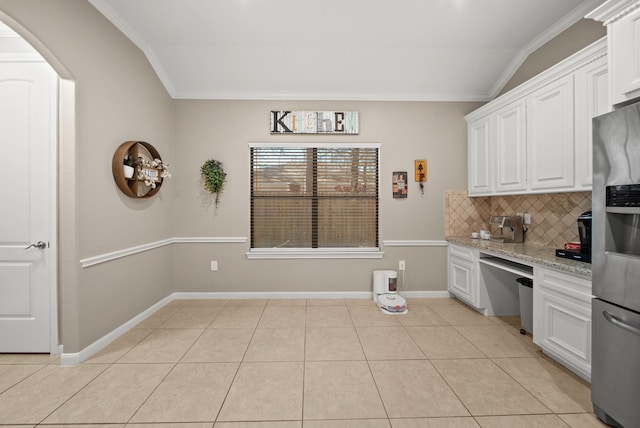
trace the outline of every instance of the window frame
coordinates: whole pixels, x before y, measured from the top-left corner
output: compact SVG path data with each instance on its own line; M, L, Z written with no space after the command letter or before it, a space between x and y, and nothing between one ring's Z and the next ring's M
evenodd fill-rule
M360 247L312 248L250 248L246 255L248 259L381 259L384 255L379 246L377 247L368 247L364 248ZM248 148L299 148L303 149L322 148L354 148L378 149L378 171L380 171L380 158L381 143L343 142L338 143L320 142L250 142ZM380 239L379 220L380 190L380 172L378 172L377 192L378 214L376 228L378 239ZM249 226L249 232L252 233L251 224ZM252 164L249 167L251 173ZM254 185L250 181L250 186ZM249 196L251 199L251 190Z

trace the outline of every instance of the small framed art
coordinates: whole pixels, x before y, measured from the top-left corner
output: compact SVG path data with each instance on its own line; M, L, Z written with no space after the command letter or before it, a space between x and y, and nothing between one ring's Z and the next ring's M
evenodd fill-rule
M393 198L407 198L407 171L400 172L396 171L397 172L393 172Z

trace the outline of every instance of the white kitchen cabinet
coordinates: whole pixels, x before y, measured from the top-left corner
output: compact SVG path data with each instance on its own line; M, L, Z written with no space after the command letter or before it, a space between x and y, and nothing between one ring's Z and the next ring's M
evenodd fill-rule
M495 131L493 138L495 145L493 150L495 161L495 193L508 193L522 191L527 189L526 150L527 145L526 136L526 99L519 99L501 108L494 113L495 121Z
M468 129L469 135L468 148L469 152L468 177L468 186L469 194L475 196L492 194L493 188L493 183L491 155L492 151L490 147L491 140L492 120L492 116L485 116L476 121L469 124Z
M534 330L533 341L541 347L545 353L570 368L586 380L590 380L591 366L591 281L583 278L540 267L534 267L533 310Z
M533 190L566 190L574 187L574 88L573 73L534 91L527 99L527 155L529 175L529 188Z
M603 38L537 76L466 116L469 132L468 139L469 195L482 196L578 191L591 190L591 120L594 115L601 114L608 104L607 66L607 40Z
M473 196L490 195L498 193L505 194L527 190L526 173L526 103L526 99L519 99L504 106L491 114L479 118L468 126L469 194Z
M611 111L611 104L609 99L608 70L607 57L603 55L575 72L575 169L576 177L575 184L576 190L591 190L592 184L593 144L592 123L593 118Z
M546 256L541 258L541 262L517 257L516 253L509 255L502 253L502 246L497 252L489 248L479 248L449 241L448 250L448 292L486 316L516 315L520 312L517 278L524 277L533 279L533 342L540 346L545 353L589 382L591 371L591 335L592 325L591 292L592 288L588 270L568 271L548 267Z
M609 61L611 101L614 105L628 101L640 96L640 1L634 0L609 0L586 17L602 22L607 26L607 34L609 42Z
M455 296L477 309L479 295L477 273L477 251L468 247L451 244L448 245L448 291Z

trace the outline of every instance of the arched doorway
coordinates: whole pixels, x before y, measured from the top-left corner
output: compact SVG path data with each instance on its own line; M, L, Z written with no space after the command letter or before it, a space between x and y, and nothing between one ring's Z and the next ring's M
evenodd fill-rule
M7 26L0 23L0 130L0 198L4 207L0 226L0 352L21 352L57 353L59 343L58 334L57 277L57 206L58 100L59 77L44 58L21 37Z

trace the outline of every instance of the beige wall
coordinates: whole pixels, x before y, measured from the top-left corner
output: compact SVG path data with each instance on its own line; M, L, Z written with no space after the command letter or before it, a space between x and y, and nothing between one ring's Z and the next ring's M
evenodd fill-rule
M66 353L78 352L174 291L370 291L371 270L397 267L398 259L407 260L406 285L408 290L446 290L445 247L382 247L386 258L379 260L262 261L245 259L249 244L176 244L83 269L78 260L171 237L210 237L249 236L248 141L318 141L327 140L381 142L380 240L444 240L444 189L466 187L466 124L463 117L481 104L477 103L382 102L210 101L171 100L142 53L85 0L0 0L0 18L33 44L62 76L75 84L75 93L63 103L63 110L72 110L71 119L64 128L60 150L60 314L62 342ZM172 177L157 196L146 201L127 198L116 189L110 170L112 154L120 143L128 140L143 140L152 143L172 166ZM270 136L268 111L278 109L351 109L360 111L360 136ZM225 163L229 179L218 210L212 208L211 199L200 191L199 166L211 156ZM428 179L423 197L415 183L411 183L408 200L394 200L391 196L391 172L397 170L411 171L414 159L428 159ZM219 260L219 271L211 272L209 261Z
M77 352L166 296L171 292L171 251L167 248L89 268L80 268L80 259L166 238L171 236L170 202L172 198L171 184L164 186L159 197L149 200L136 200L125 197L116 188L111 171L111 158L119 144L128 140L144 140L152 143L165 158L172 159L173 140L172 101L142 53L120 32L85 0L0 0L0 18L34 45L62 76L75 82L75 123L69 126L60 147L60 234L59 238L60 262L59 291L61 334L65 352Z
M452 185L466 186L466 123L463 116L478 107L479 103L279 101L194 101L176 100L176 140L175 173L174 235L180 237L250 237L249 191L249 141L273 141L284 142L301 141L372 142L381 144L380 199L380 243L385 240L443 240L444 189ZM174 246L174 284L179 291L247 291L258 292L281 291L369 291L371 287L371 271L377 269L397 269L399 259L407 260L406 285L411 290L446 290L446 247L381 247L386 256L380 260L248 260L245 254L249 249L249 240L246 244L179 244ZM269 111L290 110L358 110L360 115L360 136L339 136L269 135ZM213 207L212 198L201 191L200 166L211 157L223 162L228 173L226 187L217 210ZM393 171L412 171L415 159L427 159L428 176L423 196L416 182L410 182L408 199L392 199L391 180ZM218 260L219 271L210 271L210 260Z
M606 28L601 23L588 19L582 19L530 54L499 93L499 95L505 93L559 62L575 53L594 42L606 36Z

